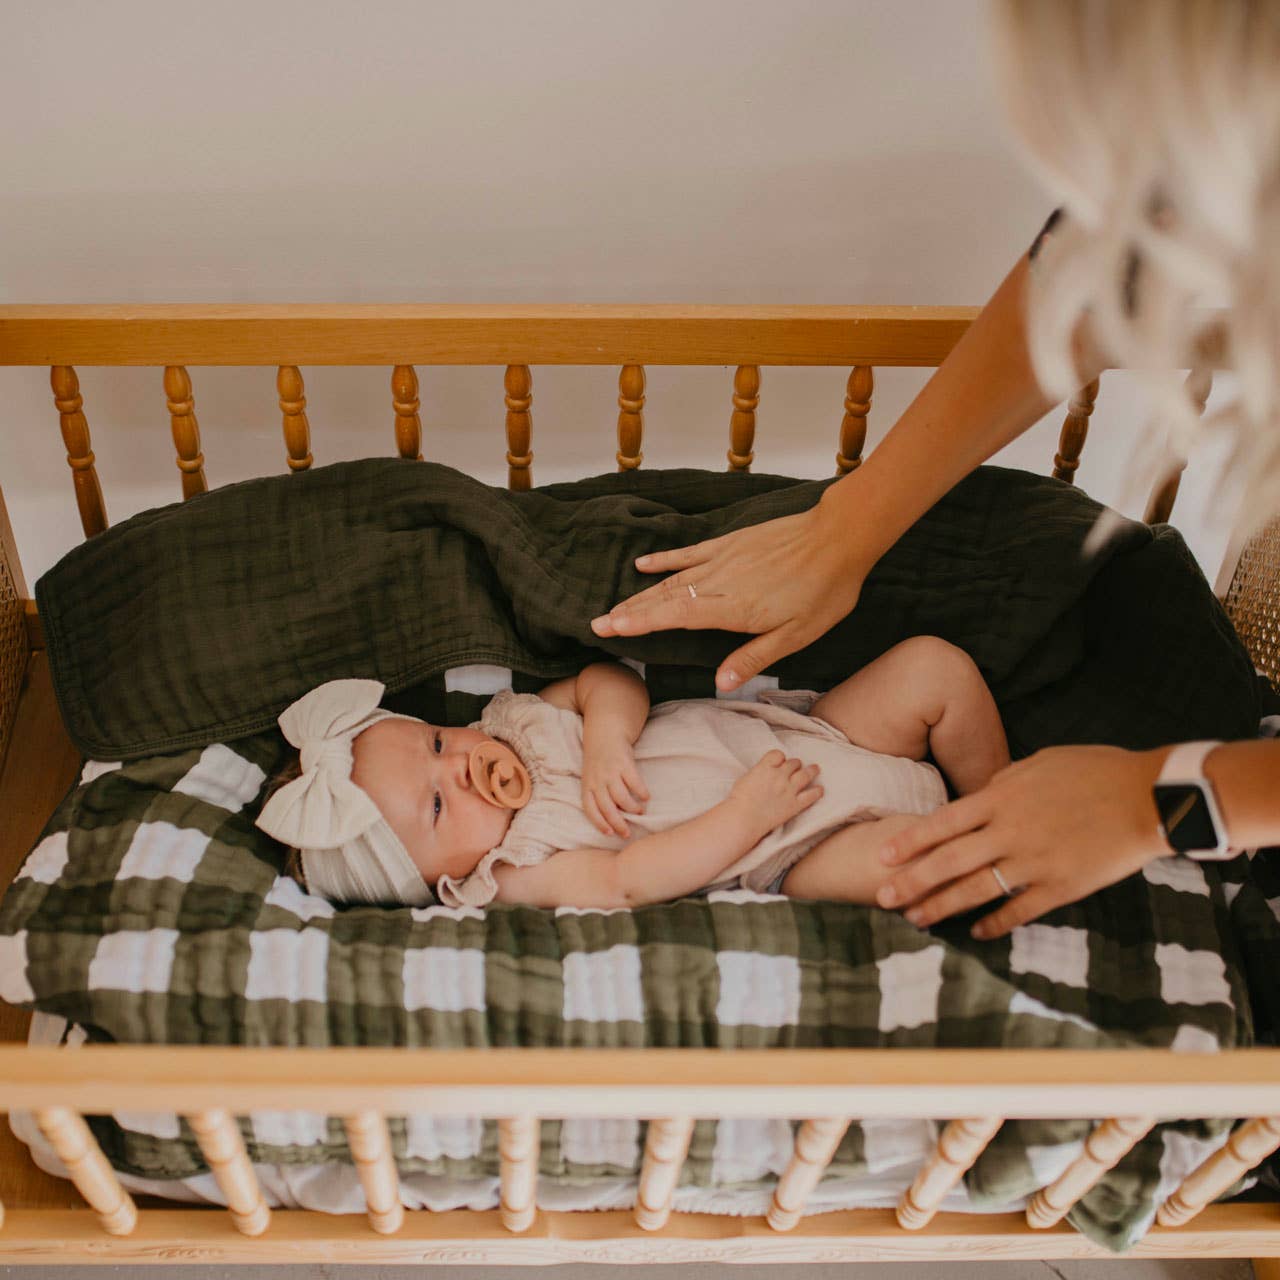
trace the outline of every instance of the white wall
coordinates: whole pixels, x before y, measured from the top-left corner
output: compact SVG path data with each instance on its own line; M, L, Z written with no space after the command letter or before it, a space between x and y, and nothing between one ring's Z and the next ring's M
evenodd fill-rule
M641 301L969 304L984 301L1050 208L1014 151L990 80L985 5L978 0L397 0L178 0L5 0L0 19L0 301ZM80 536L45 369L0 369L0 474L30 583ZM81 386L112 520L179 496L159 370L81 370ZM535 482L585 474L612 466L616 370L534 369ZM211 484L284 467L272 370L192 370ZM832 469L845 371L764 370L756 469L819 477ZM421 370L426 454L491 480L504 480L501 370ZM648 465L724 465L731 371L649 369L645 451ZM392 451L387 370L304 370L318 462ZM1107 375L1080 479L1100 499L1120 502L1122 461L1138 411L1123 375ZM1178 520L1212 578L1226 535L1211 519L1203 478L1185 487ZM892 423L925 374L887 369L878 376L871 441ZM1046 470L1052 457L1060 412L998 459Z

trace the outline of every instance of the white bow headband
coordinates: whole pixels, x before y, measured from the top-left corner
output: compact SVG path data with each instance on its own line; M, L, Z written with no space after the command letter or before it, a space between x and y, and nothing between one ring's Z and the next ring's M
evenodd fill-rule
M436 899L403 845L367 793L351 780L354 738L383 719L414 719L378 708L386 686L375 680L345 679L326 682L299 699L280 715L278 722L286 739L300 750L302 775L275 791L263 808L255 824L273 837L299 850L308 887L329 899L377 904L391 902L412 906L430 905Z

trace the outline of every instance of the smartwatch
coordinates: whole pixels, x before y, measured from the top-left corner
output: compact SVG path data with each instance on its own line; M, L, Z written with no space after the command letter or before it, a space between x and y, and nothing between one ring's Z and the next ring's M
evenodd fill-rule
M1172 852L1197 860L1222 860L1233 856L1213 786L1203 771L1203 763L1208 754L1221 743L1215 740L1180 744L1170 752L1153 787L1153 795L1159 818L1160 830Z

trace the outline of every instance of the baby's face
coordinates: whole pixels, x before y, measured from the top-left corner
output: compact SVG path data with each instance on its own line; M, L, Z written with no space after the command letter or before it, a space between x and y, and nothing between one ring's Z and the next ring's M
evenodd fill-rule
M442 874L464 878L488 851L502 842L513 814L488 802L477 793L469 776L468 761L473 746L491 739L475 729L439 727L422 722L388 718L363 731L354 741L352 780L370 796L405 847L427 883L433 885Z

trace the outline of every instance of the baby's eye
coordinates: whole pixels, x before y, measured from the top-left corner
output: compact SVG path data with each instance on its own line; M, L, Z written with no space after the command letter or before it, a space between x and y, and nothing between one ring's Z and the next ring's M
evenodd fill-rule
M441 794L437 791L434 795L433 806L433 821L440 815L442 808Z
M442 731L437 730L434 739L434 749L437 754L442 753Z

